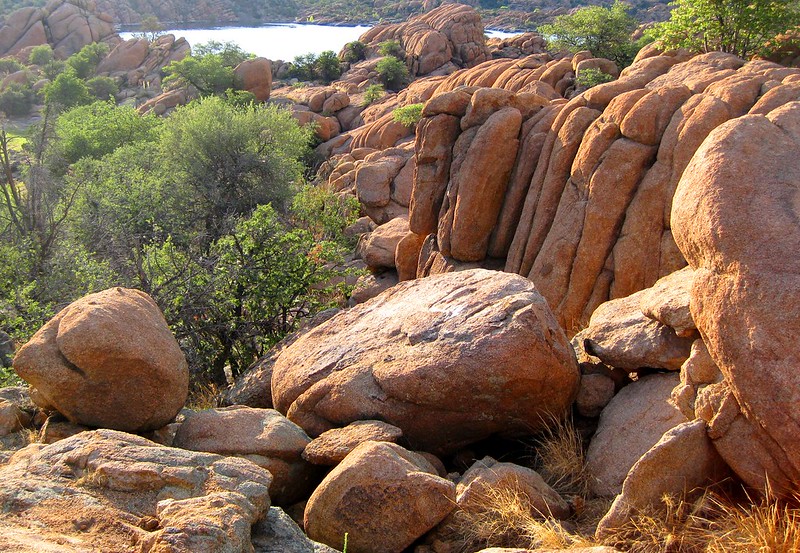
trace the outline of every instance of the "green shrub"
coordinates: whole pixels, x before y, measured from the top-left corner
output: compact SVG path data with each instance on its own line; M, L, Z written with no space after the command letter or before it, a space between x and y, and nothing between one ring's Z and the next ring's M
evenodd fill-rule
M386 88L393 90L398 90L406 84L409 78L409 74L408 69L404 62L393 56L388 56L377 62L376 69L380 80Z
M341 74L341 67L339 59L335 52L331 51L323 51L317 58L314 64L314 76L325 83L329 83L338 78Z
M576 76L575 84L584 89L588 89L603 83L609 82L614 80L614 77L596 68L588 68L580 71Z
M384 96L385 92L383 85L379 84L375 84L368 86L363 96L362 106L367 106L380 99Z
M405 57L405 53L399 41L395 40L388 40L382 42L378 44L378 51L381 56L393 56L397 58L402 59Z
M45 44L34 47L31 51L28 58L28 63L42 67L45 66L54 60L54 56L53 51L49 44Z
M392 115L394 121L399 122L404 125L411 127L415 126L418 123L422 116L423 104L419 103L417 104L412 104L395 109Z
M628 13L631 6L617 0L611 7L593 6L582 7L569 14L557 16L551 24L541 26L538 31L546 37L548 44L554 48L574 52L588 49L595 56L612 60L620 67L625 67L631 63L640 46L631 40L631 35L638 25L638 21Z
M318 58L314 53L309 53L304 55L296 56L290 66L287 75L291 78L295 78L301 81L312 81L315 77L315 72L314 67Z
M85 82L91 95L100 100L106 100L115 97L119 92L119 87L114 79L104 76L97 76Z
M354 41L346 44L343 50L342 60L348 63L356 63L365 59L366 59L366 44L360 41Z
M239 107L248 106L256 103L256 98L254 94L248 91L229 89L225 91L224 99L226 103Z
M11 83L0 92L0 110L9 116L23 116L29 114L37 96L30 86L19 83Z
M97 66L109 51L109 45L105 43L90 43L82 48L80 51L74 54L67 59L67 63L75 72L76 76L82 79L86 79L94 75Z
M92 99L87 86L84 81L77 77L72 69L64 71L60 74L51 82L46 85L43 90L44 92L45 103L49 105L58 105L62 109L68 109L76 106L90 103Z
M244 61L255 57L255 55L247 52L233 42L221 42L212 40L195 46L192 52L192 56L199 58L210 55L219 56L223 66L232 68Z
M48 79L52 81L66 69L66 63L61 60L55 60L55 59L44 65L41 69L44 76Z
M0 58L0 73L8 74L16 72L22 70L24 67L18 60L12 57L6 57L4 58Z

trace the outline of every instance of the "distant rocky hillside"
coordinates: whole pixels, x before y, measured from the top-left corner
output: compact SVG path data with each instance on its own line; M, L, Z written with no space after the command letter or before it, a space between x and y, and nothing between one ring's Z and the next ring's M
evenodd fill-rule
M199 0L97 0L98 9L111 15L117 24L134 25L150 14L166 24L192 24L213 23L219 25L242 23L247 24L310 20L321 23L372 23L380 21L402 21L413 15L433 8L445 2L440 0ZM531 28L579 6L611 3L606 0L523 0L506 2L499 0L468 0L463 2L479 9L488 27L514 29ZM666 19L669 12L666 0L636 0L631 2L635 15L643 21ZM43 0L0 0L0 15L4 16L21 7L45 5Z

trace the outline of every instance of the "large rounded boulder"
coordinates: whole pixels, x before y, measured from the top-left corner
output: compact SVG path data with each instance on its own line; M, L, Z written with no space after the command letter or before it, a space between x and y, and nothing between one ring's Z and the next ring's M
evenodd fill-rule
M710 354L724 376L731 394L711 404L711 411L701 416L710 422L709 434L721 455L745 482L762 490L768 483L776 493L797 490L800 479L800 420L796 415L800 397L800 355L798 351L800 300L800 256L796 255L800 237L800 102L794 100L763 115L749 115L724 124L712 132L694 156L677 188L672 210L672 223L676 242L695 272L690 309Z
M562 416L570 406L578 387L579 373L572 349L542 296L528 279L506 273L477 269L400 283L370 301L338 314L300 338L280 354L273 369L272 390L275 407L314 436L332 428L367 419L383 420L400 428L411 446L441 455L494 434L510 436L528 435L553 418Z
M19 351L12 364L18 374L35 388L34 398L42 407L55 408L74 423L132 432L157 429L169 423L184 405L188 392L188 372L186 360L155 302L145 293L134 289L114 288L83 297L66 307L37 332Z

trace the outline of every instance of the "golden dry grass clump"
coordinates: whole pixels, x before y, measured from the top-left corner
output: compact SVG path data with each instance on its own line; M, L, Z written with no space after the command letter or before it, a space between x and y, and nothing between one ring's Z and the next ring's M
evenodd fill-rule
M597 524L610 507L611 499L592 497L589 492L589 476L585 470L584 443L580 433L569 420L552 426L536 441L534 466L546 482L568 500L573 509L573 517L566 521L545 518L532 507L530 499L523 493L509 488L486 491L480 508L457 512L453 517L455 534L459 535L461 553L468 553L491 547L570 549L604 545L636 553L726 553L731 552L800 553L800 495L779 501L769 490L759 496L743 491L738 483L729 482L726 489L700 490L683 498L663 497L661 507L638 514L612 536L600 543L593 538Z

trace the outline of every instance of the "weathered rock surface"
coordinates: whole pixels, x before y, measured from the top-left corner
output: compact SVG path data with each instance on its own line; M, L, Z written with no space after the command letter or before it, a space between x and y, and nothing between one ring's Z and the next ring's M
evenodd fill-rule
M61 311L34 335L19 351L14 360L14 370L35 388L34 400L43 407L53 406L73 422L84 425L130 431L141 431L157 429L170 422L184 405L188 392L188 372L186 360L155 302L145 293L134 289L114 288L80 298Z
M234 74L238 88L252 93L258 102L264 102L269 99L272 85L272 66L271 61L262 57L246 60L235 67Z
M413 17L407 22L398 24L380 25L373 27L358 39L374 49L379 43L389 40L397 40L404 50L407 62L413 75L420 76L427 75L453 61L463 67L471 67L490 58L485 42L483 25L480 16L472 7L461 4L446 4L420 15Z
M337 550L309 539L295 522L281 508L272 506L264 518L254 525L252 532L252 542L254 553L337 553Z
M9 551L80 551L87 550L120 551L248 551L250 541L250 527L267 512L270 505L268 490L271 480L269 473L246 460L159 446L143 438L111 430L99 430L80 434L48 446L34 444L16 453L0 470L0 501L7 507L0 516L0 548Z
M800 476L800 427L793 414L800 396L800 381L797 376L796 299L800 293L800 269L795 251L799 236L797 184L800 180L800 102L793 101L764 114L743 116L714 130L693 157L676 191L672 214L676 242L695 271L691 305L692 316L702 334L709 353L727 381L729 390L720 389L716 400L705 402L717 421L710 432L724 458L744 481L758 489L764 489L767 479L773 491L780 494L796 489Z
M310 498L305 511L305 529L311 539L340 548L346 533L349 537L347 550L356 553L399 553L445 518L455 508L455 484L438 476L434 467L422 456L408 451L395 444L380 442L367 442L360 445L326 477Z
M306 445L301 457L312 463L320 465L335 465L342 461L350 452L363 442L370 441L396 443L402 436L402 430L396 427L381 421L356 421L343 428L336 428L326 431Z
M259 409L243 406L230 407L191 412L187 412L174 438L172 446L195 451L202 451L245 458L268 470L273 477L270 493L271 501L281 505L290 505L307 496L315 485L318 471L300 456L310 440L303 430L273 409Z
M586 468L591 478L591 491L598 496L613 496L619 493L627 474L636 461L658 442L666 431L686 421L685 417L669 402L671 390L679 383L679 375L675 373L647 375L623 388L602 412L597 430L587 451Z
M79 2L57 0L49 2L45 8L26 7L16 11L9 15L0 29L0 56L13 55L28 47L49 43L58 56L65 58L78 51L84 46L93 42L109 41L114 43L120 39L115 33L111 17L98 11L94 0Z
M416 173L409 214L410 228L419 243L436 234L430 248L447 267L468 260L484 266L505 262L505 270L530 278L545 297L562 325L571 333L585 325L596 308L608 300L628 297L687 265L673 238L670 210L676 185L697 148L714 128L753 109L760 113L792 100L799 71L763 61L745 62L721 52L691 57L681 50L668 55L643 55L615 81L597 86L567 100L579 64L601 66L581 55L556 61L538 53L519 60L490 60L449 75L415 83L418 96L426 102L416 136ZM518 135L507 141L509 148L492 148L498 168L512 158L510 168L474 197L464 194L462 205L476 225L465 234L453 233L459 197L458 169L480 165L487 149L477 147L467 154L477 132L488 133L487 119L466 115L478 87L492 87L490 114L514 107L523 115ZM658 313L643 306L642 310L686 337L693 332L685 310ZM365 145L366 134L358 134L343 149ZM485 251L483 245L487 227L490 236ZM533 103L520 105L520 96ZM495 214L498 195L501 208Z
M413 447L441 454L496 433L510 436L530 433L542 427L543 417L562 415L571 403L578 386L578 370L571 347L542 299L529 281L515 275L483 270L475 270L401 283L374 299L341 313L303 336L281 353L273 368L272 393L276 407L313 436L357 420L380 419L399 427Z
M598 538L603 538L626 523L638 511L663 508L662 498L666 496L677 497L723 480L730 475L730 471L713 446L706 432L706 422L699 420L683 423L670 430L644 455L633 466L627 476L621 490L609 511L599 523L597 531Z
M605 363L611 366L629 371L635 371L642 368L657 368L677 371L690 354L693 337L682 338L677 335L674 329L642 313L641 302L649 299L653 293L649 289L624 298L611 300L603 304L592 314L589 325L581 334L584 340L583 345L587 352L598 357Z

